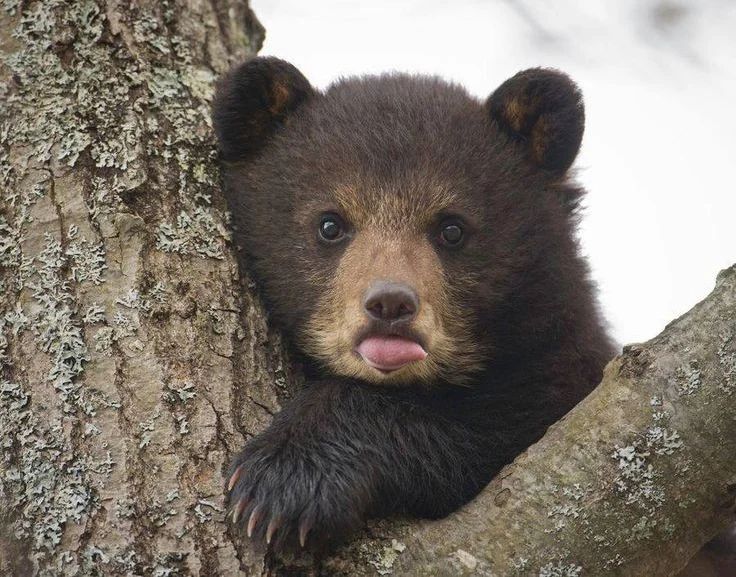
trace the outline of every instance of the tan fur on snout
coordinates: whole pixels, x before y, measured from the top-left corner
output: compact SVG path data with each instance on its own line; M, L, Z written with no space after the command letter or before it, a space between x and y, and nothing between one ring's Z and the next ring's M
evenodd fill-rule
M318 303L302 335L305 349L339 374L379 384L417 384L430 385L440 380L461 384L480 366L480 353L470 331L467 314L458 303L458 295L453 295L444 273L440 260L427 235L427 227L437 206L427 205L426 198L356 198L355 194L343 193L340 203L346 215L355 225L356 232L344 252L328 289ZM357 338L370 322L364 308L365 291L376 281L389 281L406 284L416 292L420 304L410 329L420 335L428 355L425 360L415 362L387 374L370 367L355 351ZM366 201L375 200L372 211L365 210Z

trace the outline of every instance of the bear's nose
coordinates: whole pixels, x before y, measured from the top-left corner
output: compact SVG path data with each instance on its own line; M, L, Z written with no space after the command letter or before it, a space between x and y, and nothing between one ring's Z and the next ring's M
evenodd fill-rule
M418 307L418 299L414 290L406 284L388 281L377 281L370 286L365 295L364 302L364 308L369 317L376 320L382 320L388 322L407 322L415 318Z

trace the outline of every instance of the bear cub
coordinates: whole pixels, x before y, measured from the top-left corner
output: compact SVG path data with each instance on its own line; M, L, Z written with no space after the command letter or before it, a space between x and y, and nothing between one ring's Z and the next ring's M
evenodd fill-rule
M342 79L320 92L293 65L278 59L260 56L235 68L219 83L212 116L223 163L224 184L243 267L255 278L270 316L304 366L306 385L263 432L249 440L228 471L228 504L233 523L273 548L324 547L347 536L368 518L400 512L430 518L445 516L475 496L501 468L536 440L599 382L604 364L615 354L595 302L587 266L574 239L582 191L568 175L584 134L584 111L580 91L566 75L552 69L527 69L503 83L484 102L440 78L395 73Z

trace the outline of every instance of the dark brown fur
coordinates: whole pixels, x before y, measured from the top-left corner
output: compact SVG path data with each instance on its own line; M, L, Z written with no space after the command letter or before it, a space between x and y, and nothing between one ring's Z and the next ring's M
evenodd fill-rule
M300 528L312 530L308 542L315 545L344 537L368 516L403 511L430 517L443 516L474 496L503 465L532 443L596 385L613 348L602 326L585 265L574 236L581 190L566 176L579 148L584 122L581 94L567 77L556 71L533 69L509 79L483 104L459 87L437 78L397 74L345 79L319 94L293 66L273 58L258 58L235 69L221 82L214 108L214 122L225 161L225 187L245 265L253 272L274 322L283 330L304 362L309 384L263 433L251 440L231 466L237 474L229 500L244 520L257 519L253 530L262 537L271 523L275 546L294 544ZM386 375L364 365L352 350L359 335L372 328L361 307L362 295L375 280L399 280L415 289L422 305L409 330L428 343L429 358ZM350 224L347 239L327 247L316 236L321 213L338 212ZM465 245L453 251L438 245L438 224L449 214L462 220L466 231Z

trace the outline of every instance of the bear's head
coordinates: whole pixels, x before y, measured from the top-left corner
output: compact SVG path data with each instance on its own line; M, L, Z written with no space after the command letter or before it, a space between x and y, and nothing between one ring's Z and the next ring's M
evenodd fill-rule
M504 83L483 103L458 86L433 77L392 74L342 79L321 93L291 64L272 58L256 58L238 67L220 82L214 105L214 124L225 166L225 188L244 262L258 283L272 318L302 353L335 374L380 384L466 383L484 369L509 362L509 357L565 330L564 311L574 307L576 284L586 283L584 267L577 255L573 232L580 189L569 183L567 173L579 149L585 124L581 94L570 78L555 70L533 69L521 72Z

